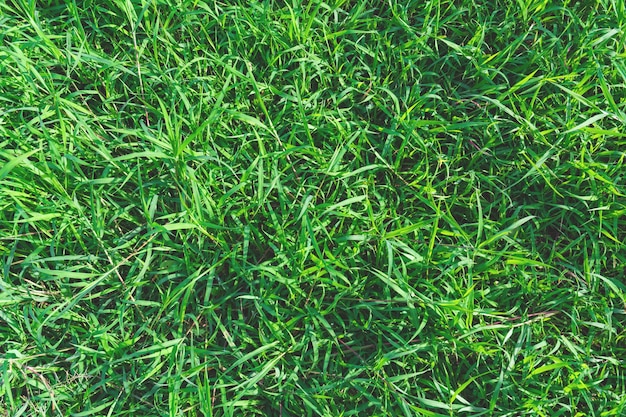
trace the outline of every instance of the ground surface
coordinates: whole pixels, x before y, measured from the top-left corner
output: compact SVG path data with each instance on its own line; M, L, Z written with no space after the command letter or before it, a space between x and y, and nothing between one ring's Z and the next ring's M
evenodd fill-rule
M361 1L9 0L0 3L0 262L0 416L506 416L626 416L626 284L626 103L626 9L623 1Z

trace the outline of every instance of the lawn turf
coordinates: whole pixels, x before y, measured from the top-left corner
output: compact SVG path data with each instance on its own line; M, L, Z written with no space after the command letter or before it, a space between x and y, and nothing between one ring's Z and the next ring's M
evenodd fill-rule
M626 128L626 7L623 0L569 1L395 1L5 0L0 7L0 416L626 416Z

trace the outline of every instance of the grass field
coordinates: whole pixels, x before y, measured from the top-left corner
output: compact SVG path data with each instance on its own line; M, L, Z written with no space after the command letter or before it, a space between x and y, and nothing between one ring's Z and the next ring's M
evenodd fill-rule
M569 1L263 0L5 0L0 9L0 416L626 416L626 6L624 0Z

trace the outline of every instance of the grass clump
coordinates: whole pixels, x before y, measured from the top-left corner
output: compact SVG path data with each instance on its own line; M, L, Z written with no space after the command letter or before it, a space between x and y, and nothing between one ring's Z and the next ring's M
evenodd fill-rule
M0 344L0 415L377 416L584 415L621 416L625 410L626 301L625 68L625 5L619 1L568 2L370 1L103 1L8 0L0 6Z

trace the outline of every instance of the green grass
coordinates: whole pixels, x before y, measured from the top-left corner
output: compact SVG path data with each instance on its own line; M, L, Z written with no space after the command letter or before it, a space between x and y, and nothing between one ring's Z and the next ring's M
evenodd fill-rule
M626 6L623 0L569 1L419 1L5 0L0 9L0 416L626 416Z

